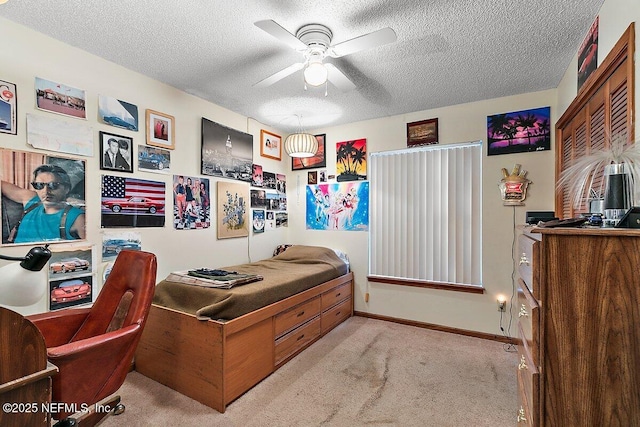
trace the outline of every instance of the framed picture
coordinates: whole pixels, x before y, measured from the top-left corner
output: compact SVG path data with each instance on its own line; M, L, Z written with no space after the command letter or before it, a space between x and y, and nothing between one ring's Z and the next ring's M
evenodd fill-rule
M86 114L85 103L86 95L84 90L36 77L35 79L36 101L37 108L46 111L78 118L86 119Z
M17 89L15 84L0 80L0 133L4 133L16 135L17 133Z
M542 107L533 109L497 114L487 117L487 126L488 156L496 155L550 150L551 142L550 107Z
M254 136L225 126L202 117L201 174L248 182L252 183L253 147Z
M590 28L588 33L578 51L578 92L589 76L597 69L598 37L599 18L598 15Z
M249 203L249 186L244 183L238 183L222 181L217 181L217 238L221 239L241 237L247 237L249 234L248 201Z
M337 181L355 181L367 179L367 162L366 139L362 139L346 141L336 143L336 167Z
M272 133L265 130L261 130L260 144L260 156L273 159L280 161L281 159L282 147L281 136Z
M132 227L165 227L165 190L166 186L165 182L143 180L135 178L109 175L102 175L101 202L101 227L105 228Z
M147 145L160 147L167 149L175 149L175 117L152 110L147 109L146 113L147 138L146 141Z
M410 147L421 145L438 144L438 118L426 120L408 123L407 124L407 146Z
M308 174L308 183L309 185L313 185L318 184L318 178L317 171L309 171Z
M136 105L107 96L99 95L98 108L98 114L101 121L106 124L116 127L127 129L133 131L138 131L138 108Z
M108 133L100 130L100 146L101 152L100 169L105 170L113 170L132 173L133 171L132 155L133 149L133 139L129 137Z
M318 150L314 156L306 158L292 158L292 170L297 170L326 167L326 134L320 134L315 136L318 142Z

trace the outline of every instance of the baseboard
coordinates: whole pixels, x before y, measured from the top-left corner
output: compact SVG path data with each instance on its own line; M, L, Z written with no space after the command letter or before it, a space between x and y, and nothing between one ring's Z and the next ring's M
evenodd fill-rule
M478 338L496 341L504 343L518 345L519 341L518 339L509 337L461 329L439 325L416 321L374 314L358 311L354 311L354 316L358 316L397 323L412 326L444 332L451 333Z

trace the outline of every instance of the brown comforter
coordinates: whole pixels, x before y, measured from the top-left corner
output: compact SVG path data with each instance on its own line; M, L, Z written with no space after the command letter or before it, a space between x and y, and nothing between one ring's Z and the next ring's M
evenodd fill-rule
M327 281L347 273L347 266L335 253L332 249L322 247L294 245L279 255L272 258L252 263L225 267L221 269L263 276L263 280L227 289L210 288L164 280L157 285L153 302L158 305L193 314L203 319L230 320L313 287Z

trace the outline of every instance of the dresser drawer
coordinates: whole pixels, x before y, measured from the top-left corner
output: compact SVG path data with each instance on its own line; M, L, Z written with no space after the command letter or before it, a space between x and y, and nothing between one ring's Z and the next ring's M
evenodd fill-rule
M302 324L319 314L321 310L321 300L320 296L316 296L316 297L303 303L291 308L275 316L275 336L276 338Z
M346 283L342 285L323 293L321 297L322 297L322 310L325 310L331 307L337 303L351 296L351 283Z
M516 259L519 275L534 295L537 295L538 290L539 258L539 242L524 235L520 235L518 239L518 251Z
M321 325L320 316L318 316L307 323L276 340L275 345L275 365L277 366L295 353L320 336L321 330Z
M538 366L540 362L539 357L540 349L539 345L540 339L539 334L540 312L539 305L520 278L518 281L518 320L519 324L520 338L525 341L533 358L534 363Z
M529 423L523 425L535 425L535 415L539 406L539 371L526 344L518 346L518 356L517 377L519 393L519 397L528 413L527 419ZM522 335L522 330L519 331Z
M532 418L530 409L527 404L521 389L519 387L518 394L518 402L516 418L518 427L534 427L535 425Z
M321 319L322 325L322 334L328 331L341 322L350 317L351 313L351 297L341 303L326 311L322 313Z

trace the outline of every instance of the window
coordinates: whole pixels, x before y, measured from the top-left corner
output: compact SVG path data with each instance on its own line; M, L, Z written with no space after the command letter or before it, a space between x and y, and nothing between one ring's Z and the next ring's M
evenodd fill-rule
M370 190L371 198L369 280L404 285L455 289L472 292L483 292L481 281L481 190L482 164L481 143L436 145L395 151L373 153L370 158Z
M635 34L632 23L593 75L589 77L574 100L556 124L556 139L558 148L556 152L556 182L562 172L576 159L608 146L611 136L620 133L626 133L629 141L634 141L634 130L632 124L633 115L634 71L633 62ZM556 196L556 215L561 218L570 218L589 211L588 199L581 200L579 206L572 206L568 189L564 188L559 190ZM592 188L600 189L603 178L602 172L593 178Z

